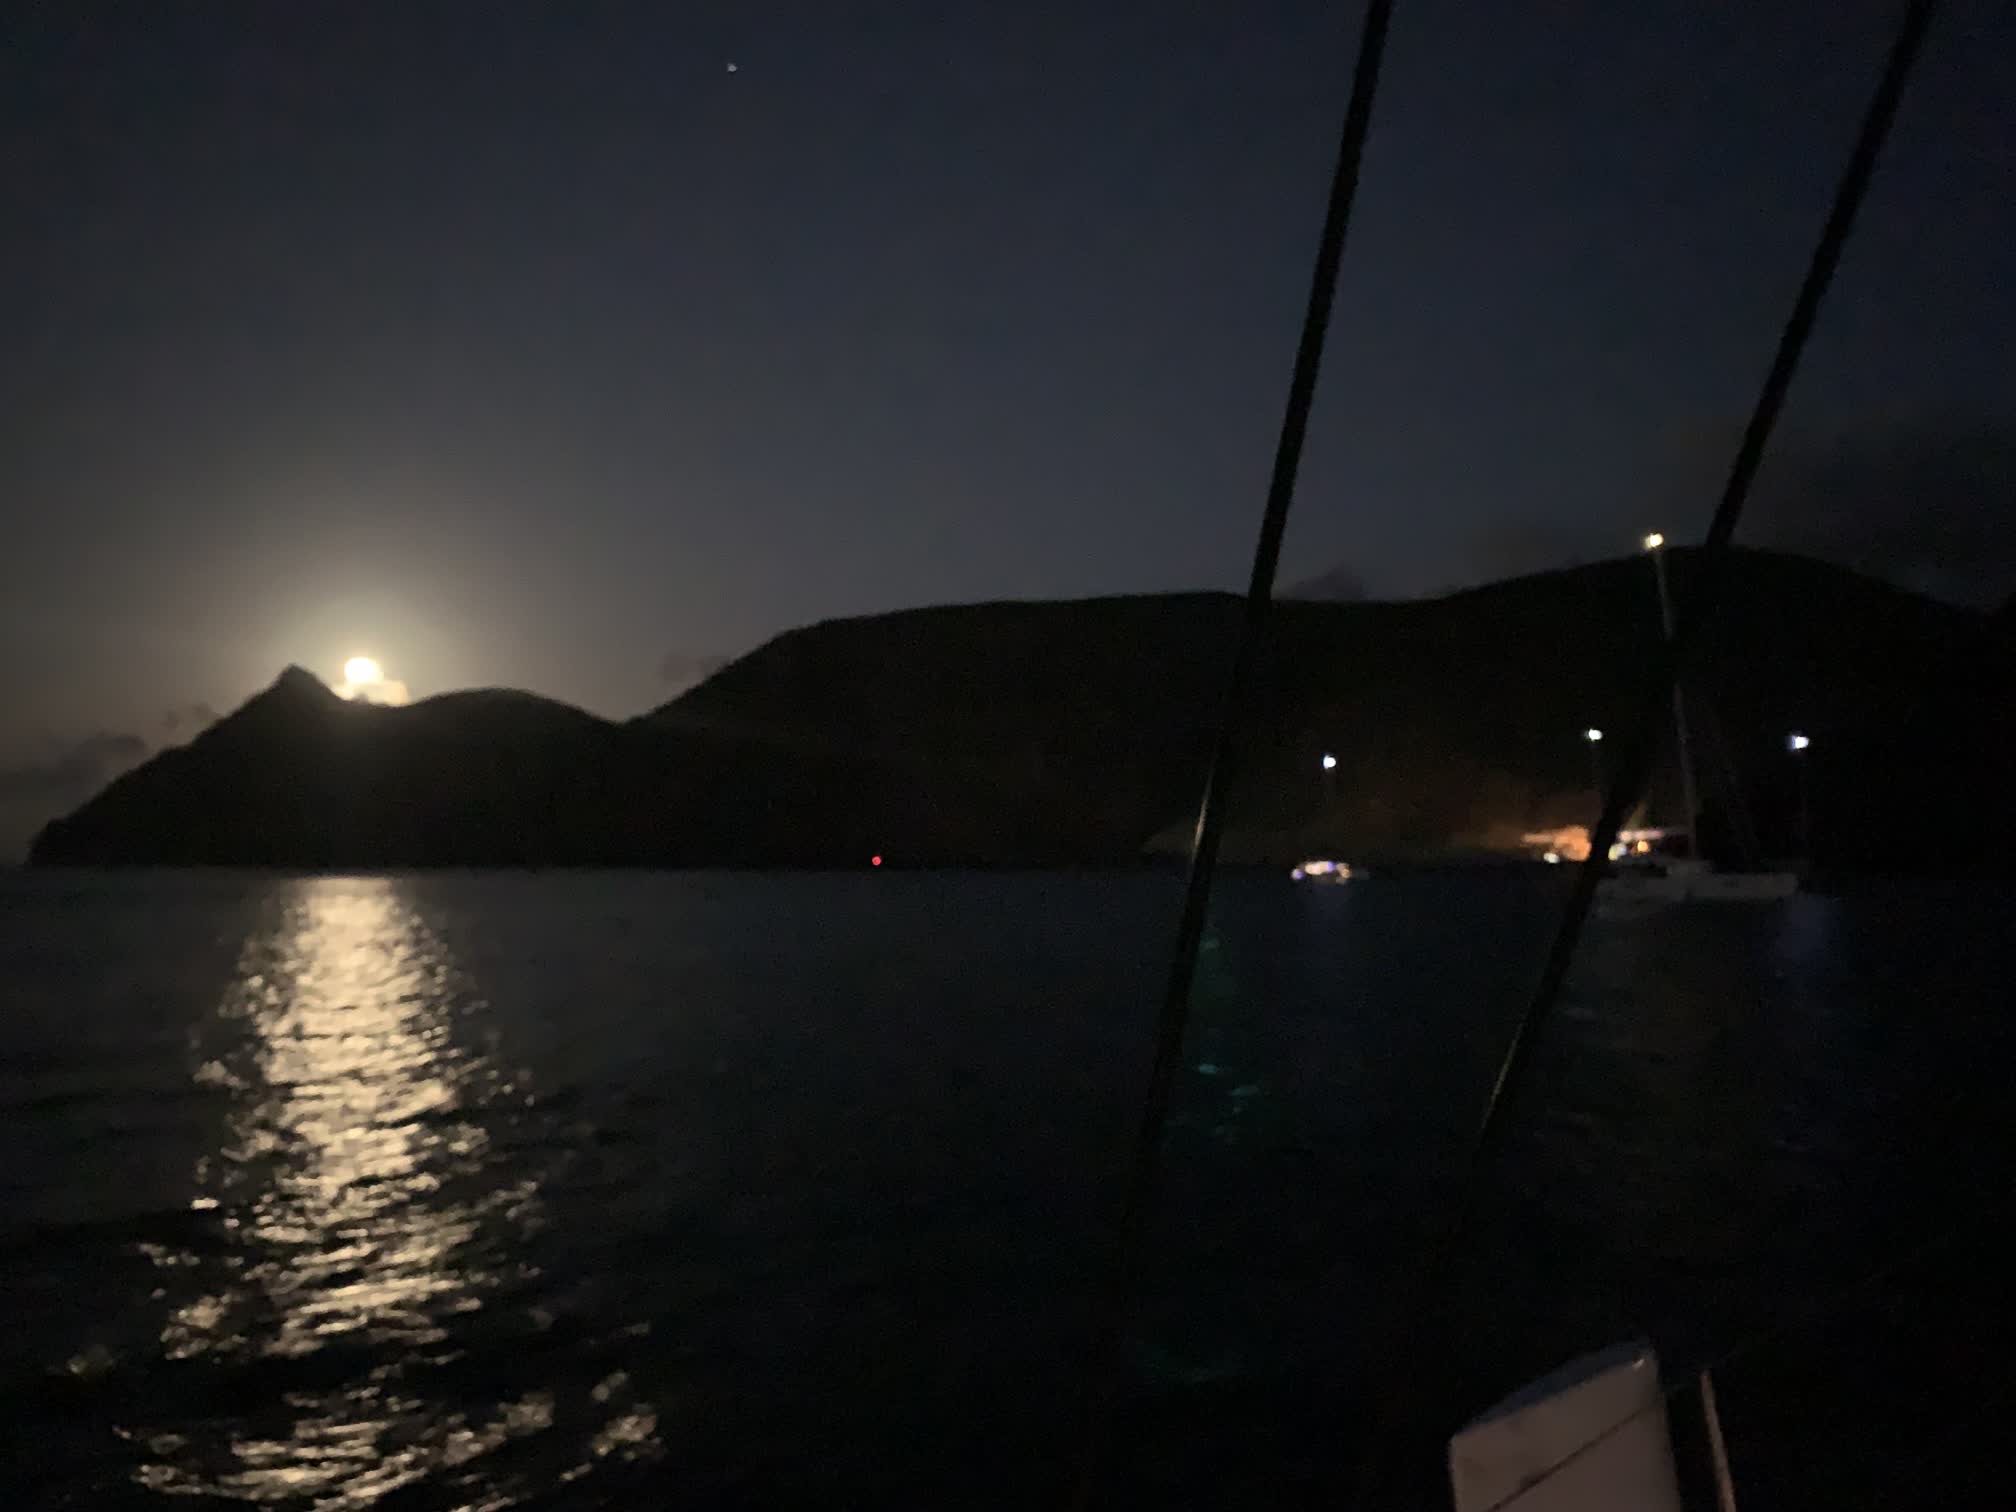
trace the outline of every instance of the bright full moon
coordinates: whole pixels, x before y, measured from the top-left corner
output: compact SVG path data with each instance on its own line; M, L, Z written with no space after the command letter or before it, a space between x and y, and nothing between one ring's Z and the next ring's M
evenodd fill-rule
M349 658L343 665L344 681L333 690L343 699L380 706L400 706L409 702L411 692L402 680L387 677L381 664L372 657L359 655Z

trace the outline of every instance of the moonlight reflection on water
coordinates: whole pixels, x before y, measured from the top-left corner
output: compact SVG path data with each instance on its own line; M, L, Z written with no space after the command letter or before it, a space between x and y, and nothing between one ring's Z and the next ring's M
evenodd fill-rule
M1085 1326L1111 1229L1110 1170L1133 1124L1178 877L863 873L857 875L431 874L356 881L241 874L0 875L0 1106L12 1135L0 1213L0 1378L11 1391L8 1505L144 1509L160 1503L412 1512L666 1505L1035 1507L1055 1500L1082 1414ZM1462 1356L1434 1373L1437 1428L1583 1350L1642 1335L1681 1363L1744 1351L1717 1377L1746 1505L1862 1504L1885 1477L2001 1473L1992 1437L1955 1444L1950 1404L1995 1400L2011 1350L1997 1174L2009 1161L2006 891L1876 884L1759 907L1662 911L1592 924L1478 1218L1450 1326ZM1170 1128L1155 1273L1139 1314L1127 1475L1143 1504L1305 1505L1301 1475L1349 1474L1354 1423L1422 1229L1558 917L1559 870L1525 876L1423 875L1312 889L1279 876L1231 878L1216 903Z
M471 1046L486 1006L393 879L303 879L277 900L269 924L246 941L237 980L212 1022L199 1027L197 1081L231 1097L227 1142L198 1165L193 1209L214 1213L222 1242L202 1250L155 1250L168 1312L159 1343L168 1360L273 1361L276 1395L231 1423L228 1444L203 1443L169 1430L141 1434L154 1456L136 1475L150 1489L345 1508L367 1506L394 1489L481 1459L513 1439L553 1427L555 1398L541 1389L487 1402L461 1384L450 1401L436 1391L458 1359L457 1320L496 1304L501 1289L532 1274L514 1255L541 1220L538 1180L505 1178L492 1156L488 1117L532 1103L525 1084ZM626 1400L625 1383L603 1383L594 1400L607 1406L595 1451L647 1452L655 1446L653 1413Z

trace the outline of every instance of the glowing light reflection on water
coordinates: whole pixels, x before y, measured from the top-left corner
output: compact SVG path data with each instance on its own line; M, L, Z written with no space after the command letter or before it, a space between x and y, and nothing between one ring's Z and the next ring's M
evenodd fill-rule
M223 1445L168 1431L133 1431L152 1453L135 1478L150 1490L354 1509L428 1476L458 1472L512 1440L553 1427L553 1393L532 1388L498 1401L427 1393L428 1376L457 1360L456 1321L491 1304L504 1281L525 1278L520 1247L541 1220L537 1180L501 1181L484 1119L531 1101L521 1081L470 1045L486 1006L393 879L308 879L279 898L271 924L245 943L238 979L199 1040L195 1080L232 1098L226 1142L199 1164L192 1208L215 1216L223 1241L210 1253L158 1249L149 1256L163 1274L160 1349L170 1361L273 1362L280 1401L236 1418ZM631 1454L655 1449L651 1414L624 1395L597 1395L606 1427ZM478 1475L457 1475L491 1507L516 1499Z

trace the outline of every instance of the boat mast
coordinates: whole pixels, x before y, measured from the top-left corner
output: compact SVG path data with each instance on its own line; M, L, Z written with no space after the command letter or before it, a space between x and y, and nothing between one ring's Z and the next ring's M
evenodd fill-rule
M1909 0L1785 325L1693 564L1683 615L1669 609L1663 567L1658 578L1666 637L1641 703L1625 726L1621 752L1592 836L1589 860L1574 871L1573 890L1531 997L1513 1025L1469 1148L1453 1201L1441 1205L1430 1220L1423 1262L1404 1274L1409 1288L1396 1309L1397 1321L1375 1358L1408 1360L1414 1367L1374 1397L1376 1421L1361 1462L1361 1502L1385 1504L1379 1458L1386 1436L1421 1410L1422 1377L1451 1356L1455 1341L1448 1329L1454 1310L1444 1302L1460 1273L1478 1190L1504 1143L1509 1109L1520 1106L1540 1042L1558 1002L1624 817L1643 794L1651 764L1662 687L1675 685L1715 603L1733 537L1829 285L1850 235L1934 12L1937 0ZM1648 538L1657 569L1659 545Z
M1098 1490L1106 1448L1121 1403L1127 1331L1145 1284L1150 1211L1159 1178L1160 1155L1181 1055L1216 863L1262 650L1279 558L1318 378L1394 0L1368 0L1301 332L1262 514L1240 629L1192 841L1189 867L1138 1131L1122 1191L1110 1274L1094 1342L1086 1430L1071 1507L1080 1512L1105 1504Z
M1701 812L1681 682L1676 675L1672 683L1671 698L1690 856L1700 857L1702 853L1699 828ZM1670 651L1675 635L1674 611L1664 563L1665 536L1656 532L1644 537L1644 546L1652 561L1660 609L1663 638Z

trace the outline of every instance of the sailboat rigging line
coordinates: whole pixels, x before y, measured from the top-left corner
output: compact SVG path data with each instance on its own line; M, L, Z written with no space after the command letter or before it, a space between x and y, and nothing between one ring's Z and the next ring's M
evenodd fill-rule
M1475 1139L1473 1164L1486 1157L1503 1124L1502 1114L1527 1067L1531 1042L1558 997L1608 857L1626 813L1636 803L1648 777L1658 711L1700 635L1725 569L1730 543L1824 297L1864 197L1938 0L1910 0L1792 311L1781 334L1773 361L1740 443L1703 545L1696 552L1674 635L1659 656L1647 706L1627 732L1626 751L1603 808L1586 863L1578 868L1574 891L1529 1006L1517 1024L1484 1107Z
M1294 492L1350 222L1393 5L1391 0L1368 0L1301 332L1255 550L1242 620L1193 839L1182 907L1159 1019L1154 1054L1114 1234L1112 1265L1099 1333L1094 1340L1086 1429L1072 1505L1089 1508L1122 1385L1125 1344L1143 1277L1146 1229L1155 1194L1171 1096L1188 1023L1190 1000L1221 840L1271 604L1281 545Z
M1935 11L1938 0L1909 0L1806 271L1720 494L1706 537L1696 552L1673 634L1662 642L1640 709L1626 727L1623 749L1584 863L1577 868L1571 896L1527 1006L1515 1023L1481 1112L1455 1199L1430 1237L1425 1264L1416 1270L1410 1304L1401 1311L1402 1327L1415 1334L1429 1323L1428 1306L1447 1290L1483 1172L1489 1168L1530 1065L1531 1050L1559 997L1618 832L1647 783L1660 715L1702 631L1724 575L1730 544L1822 303L1867 192L1875 167ZM1363 1470L1366 1492L1372 1491L1381 1432L1369 1438ZM1421 1358L1440 1359L1440 1352L1404 1335L1398 1342ZM1396 1392L1385 1399L1387 1427L1397 1421Z

